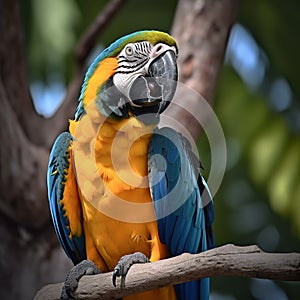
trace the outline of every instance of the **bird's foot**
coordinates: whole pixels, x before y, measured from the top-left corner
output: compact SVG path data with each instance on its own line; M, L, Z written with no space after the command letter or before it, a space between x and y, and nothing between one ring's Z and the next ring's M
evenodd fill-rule
M116 286L116 278L119 277L125 278L125 277L129 270L132 265L138 263L145 263L150 262L149 260L143 253L139 252L135 252L135 253L127 255L122 256L121 258L114 269L113 275L112 278L113 285Z
M73 294L77 288L78 286L78 282L82 276L87 275L91 275L100 274L101 272L94 263L90 260L84 260L78 264L71 269L67 275L61 294L60 298L61 300L74 299L74 295Z

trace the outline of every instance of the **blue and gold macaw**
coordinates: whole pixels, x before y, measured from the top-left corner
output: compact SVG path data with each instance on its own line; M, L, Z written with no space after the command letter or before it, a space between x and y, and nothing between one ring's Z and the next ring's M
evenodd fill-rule
M51 215L57 235L67 255L79 269L88 269L91 262L102 272L113 271L113 283L118 276L125 276L130 266L137 262L151 262L178 255L185 252L196 253L213 248L213 206L207 185L199 173L200 165L187 140L170 128L158 128L159 115L164 111L172 99L176 90L178 49L175 40L168 34L157 31L140 31L120 38L101 53L90 66L86 74L74 120L70 120L69 131L59 135L54 144L50 155L47 179ZM209 278L162 288L126 297L123 299L180 299L184 300L199 299L204 300L209 298ZM70 295L74 289L66 285L66 296ZM77 279L87 271L81 271Z

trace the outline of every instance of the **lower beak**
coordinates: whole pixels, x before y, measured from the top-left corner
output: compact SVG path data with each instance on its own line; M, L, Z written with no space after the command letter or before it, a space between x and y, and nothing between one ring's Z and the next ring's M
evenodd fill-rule
M167 107L171 101L176 91L178 75L175 51L168 50L153 60L149 65L147 75L138 77L133 83L130 89L129 95L132 103L132 109L145 113L147 113L146 107L148 107L149 112L154 113L162 113Z

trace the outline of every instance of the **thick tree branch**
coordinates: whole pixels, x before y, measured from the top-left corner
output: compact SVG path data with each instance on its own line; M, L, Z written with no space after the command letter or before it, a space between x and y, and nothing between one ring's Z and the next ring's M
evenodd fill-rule
M198 1L190 0L179 0L171 33L177 40L179 47L179 54L178 63L180 67L179 74L179 82L183 83L206 99L210 103L212 103L217 83L218 77L222 64L227 42L228 36L237 15L239 0L202 0ZM199 98L196 93L188 93L184 90L182 96L180 93L173 103L179 102L183 103L193 115L182 109L178 106L171 104L166 113L169 116L175 120L180 120L182 127L188 129L192 137L196 140L201 132L201 126L199 120L192 117L201 114L202 107L199 103ZM209 118L208 114L205 118Z
M103 9L97 16L93 22L81 37L76 47L76 51L75 51L77 63L83 66L86 58L89 54L95 45L100 34L105 30L107 26L111 21L114 16L121 8L126 2L126 0L110 0L107 4Z
M143 291L193 280L205 277L222 276L235 276L259 278L294 281L300 280L300 253L265 253L256 246L240 247L229 244L200 254L186 254L152 263L132 266L123 285L116 288L111 284L112 273L108 273L92 276L86 276L81 279L76 294L76 299L115 299ZM48 299L59 299L62 283L47 286L40 290L36 295L35 300Z
M121 8L126 2L126 0L110 0L107 4L91 24L82 35L76 47L75 52L75 72L73 77L69 85L65 99L63 104L58 113L64 115L64 119L66 120L66 114L66 110L70 112L70 105L72 108L72 114L74 115L75 108L77 105L77 99L78 99L86 68L85 62L87 57L90 53L92 49L96 44L97 40L100 35L111 21L113 17ZM68 116L71 118L72 116Z
M0 51L0 80L5 88L7 100L9 98L9 103L22 129L29 139L34 130L34 135L37 139L40 134L36 129L36 125L35 121L40 118L35 112L29 91L26 73L26 68L24 54L23 52L22 27L20 19L19 4L17 0L8 1L0 0L0 32L1 36ZM2 98L0 98L0 102L2 103Z
M38 228L44 225L49 219L49 214L45 207L45 200L47 196L45 186L45 177L47 166L47 162L48 152L44 149L31 144L28 140L11 106L4 86L0 80L0 98L1 102L0 117L0 137L3 142L0 148L0 161L1 165L0 174L0 211L16 222L32 228Z
M0 137L3 142L0 148L0 159L1 163L0 182L1 195L0 204L0 211L13 220L30 228L41 228L49 219L49 210L45 208L47 194L45 180L49 153L49 149L58 133L68 126L67 118L73 118L81 85L85 70L84 60L95 43L97 34L99 35L125 0L111 0L88 29L76 48L80 49L77 59L77 71L71 84L67 98L58 112L53 118L46 119L36 114L29 91L25 65L25 58L22 50L22 31L18 4L17 0L7 1L0 0L0 32L4 42L0 44L0 100L1 106ZM11 187L13 182L13 190Z
M111 21L113 17L119 10L126 1L127 0L110 0L107 4L91 24L82 35L75 49L75 71L68 88L63 104L54 116L44 122L49 127L46 123L51 123L52 130L47 136L46 145L50 147L50 146L60 130L67 126L67 119L73 119L78 99L86 68L85 61L90 52L95 45L100 35L106 27Z
M36 145L45 147L49 149L58 133L68 126L67 119L73 118L77 104L80 89L85 71L85 60L93 46L96 44L97 39L126 0L110 0L83 35L78 44L75 51L75 60L76 66L75 73L68 89L65 100L60 108L52 118L46 119L36 113L31 98L26 72L26 64L23 50L23 45L21 25L18 1L15 0L9 1L0 0L0 30L2 38L2 42L0 45L0 79L5 87L13 110L16 115L21 126L29 141ZM13 73L9 70L15 70Z

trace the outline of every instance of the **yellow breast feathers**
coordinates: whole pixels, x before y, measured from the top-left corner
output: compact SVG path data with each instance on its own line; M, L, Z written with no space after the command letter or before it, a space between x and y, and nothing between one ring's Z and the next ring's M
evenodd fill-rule
M132 197L133 193L129 198L122 192L137 189L148 189L147 164L148 158L147 151L154 125L145 125L134 117L120 121L116 121L110 118L106 118L100 115L94 102L87 107L87 114L84 115L79 122L70 121L70 132L75 137L74 148L74 159L78 185L82 195L88 200L98 207L105 196L111 194L124 198L128 201L135 202L147 202L152 200Z

